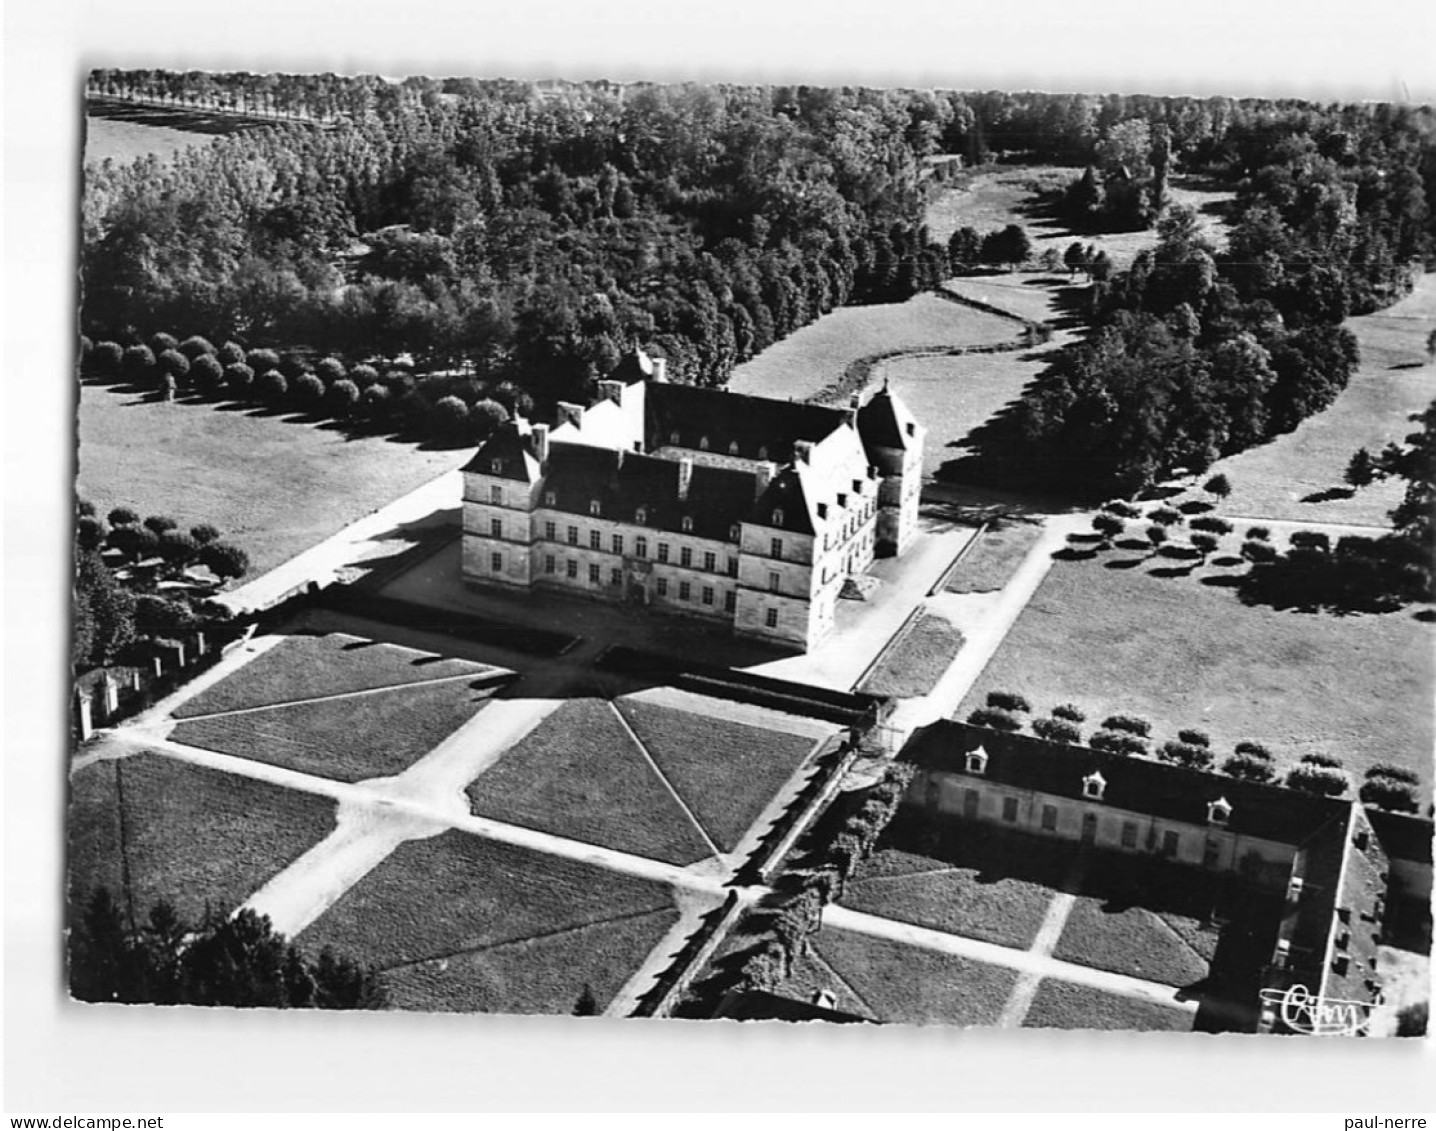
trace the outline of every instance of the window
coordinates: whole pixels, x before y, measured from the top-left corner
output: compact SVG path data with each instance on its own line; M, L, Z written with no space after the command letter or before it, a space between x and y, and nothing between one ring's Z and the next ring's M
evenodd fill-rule
M620 534L614 534L611 539L611 544L612 552L616 554L622 554L624 550L624 537Z
M637 557L641 559L646 559L648 555L648 543L646 538L642 536L638 536L635 540L635 552Z
M772 539L770 545L770 556L776 559L782 559L782 554L783 544L781 539Z
M491 504L498 505L503 505L503 490L501 486L493 485L490 491L490 498Z
M680 565L685 568L691 568L692 564L692 550L688 547L682 547L680 550Z
M571 545L578 545L578 528L575 526L569 526L567 529L567 542Z
M703 569L708 572L712 572L716 571L716 554L713 552L704 552L703 559Z
M669 544L660 541L657 548L657 559L659 563L667 563L669 560Z
M500 459L491 459L491 472L494 474L501 474L503 469L503 461Z
M1097 771L1082 779L1083 794L1087 799L1102 800L1105 788L1106 782L1102 775Z
M597 550L601 550L602 546L602 533L597 529L590 531L589 544L591 549Z
M502 520L498 519L491 519L490 525L491 537L501 539L503 536L503 527Z
M1123 848L1134 849L1137 847L1138 835L1138 827L1135 822L1127 821L1123 823L1121 835L1121 844Z
M553 575L556 571L556 560L555 556L550 554L545 556L545 573Z
M590 515L595 516L601 515L601 502L597 499L591 499L589 505L589 511Z
M741 527L737 524L733 524L729 530L729 540L735 542L739 541L741 533Z
M768 460L768 450L766 446L761 446L758 450L758 460Z
M600 581L600 565L593 563L588 566L588 579L591 584L598 584Z
M635 522L639 525L646 525L647 517L647 512L645 507L638 507L635 512Z
M778 592L780 588L780 575L776 572L770 572L768 575L768 590L771 592Z
M681 442L680 437L680 433L676 431L670 433L670 444L676 446L680 446Z
M681 522L681 527L683 532L687 533L691 533L693 529L693 521L691 516L683 515Z
M566 563L566 573L568 578L572 579L576 579L578 575L578 561L570 559Z
M615 568L610 571L610 584L614 586L620 586L622 582L622 569Z
M735 612L736 608L736 591L727 591L724 595L724 606L725 612L731 614Z
M659 597L666 597L668 592L668 582L666 578L660 577L656 579L656 592Z
M681 581L679 585L679 600L688 601L691 599L691 584L686 581Z
M544 502L546 506L552 506L556 505L556 492L549 491L544 494Z
M980 746L967 754L966 760L966 768L969 773L980 775L985 774L989 756L983 748Z
M1041 826L1044 831L1055 831L1057 827L1057 822L1058 812L1056 806L1044 805L1042 811Z
M1018 818L1018 801L1014 798L1008 797L1003 799L1002 816L1003 820L1010 823L1015 823Z
M495 552L491 556L491 569L495 572L501 572L503 568L503 554Z
M773 526L781 526L784 521L784 512L780 509L775 509L771 515L771 521Z
M704 586L702 589L702 603L706 606L713 606L715 599L715 590L710 586Z
M703 450L708 450L709 446L709 437L705 435L700 438L699 447Z
M544 536L546 540L553 541L557 539L556 524L551 521L546 521L544 527Z
M727 574L731 577L737 577L739 564L737 558L730 556L727 560Z
M769 628L776 628L778 623L778 611L774 608L770 608L765 611L765 626Z
M735 439L735 441L730 442L728 449L729 454L736 457L739 453L739 446Z
M1171 858L1177 857L1179 846L1179 836L1177 832L1169 830L1163 834L1162 847L1162 855Z

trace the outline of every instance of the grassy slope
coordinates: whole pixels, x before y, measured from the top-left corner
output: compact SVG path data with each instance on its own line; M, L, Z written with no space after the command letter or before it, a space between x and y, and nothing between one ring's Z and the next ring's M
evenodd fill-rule
M1005 319L954 304L922 293L903 303L848 307L833 311L736 368L728 385L730 391L779 398L807 399L840 378L849 364L866 357L901 349L934 350L1009 342L1020 335L1020 327Z
M136 913L143 916L155 901L166 897L193 922L203 914L207 902L226 912L235 908L290 863L329 834L334 824L334 804L328 800L148 754L87 766L73 776L69 818L71 883L77 896L103 884L118 898L123 886L117 776L122 777L125 831Z
M469 1012L533 1013L560 1015L572 1013L586 985L591 988L601 1010L606 1007L676 920L677 910L666 909L587 926L546 937L530 939L393 969L382 976L391 1007L409 1010Z
M732 850L813 749L815 740L632 700L622 700L618 706L648 752L715 842L726 851Z
M83 146L84 162L100 164L109 159L118 164L127 164L141 157L152 155L162 161L191 146L206 146L213 142L215 136L184 131L171 127L86 115Z
M1200 578L1227 571L1208 566L1187 577L1153 577L1149 561L1128 569L1108 569L1105 563L1141 557L1120 550L1078 563L1059 560L955 715L962 718L996 688L1023 692L1041 715L1056 703L1075 702L1094 721L1119 712L1150 719L1158 743L1187 726L1209 731L1220 763L1238 740L1255 739L1271 747L1283 772L1306 753L1322 752L1341 757L1358 782L1366 765L1390 759L1430 775L1432 658L1430 629L1405 614L1335 617L1244 606L1230 589L1202 585Z
M887 653L861 689L867 693L900 697L922 696L930 692L958 654L964 642L962 634L945 618L935 613L925 612L897 646Z
M597 867L450 830L434 838L407 842L351 889L334 906L297 937L300 943L316 952L325 945L381 968L453 955L639 913L670 910L671 894L663 885L630 878Z
M1415 428L1406 419L1436 400L1436 370L1425 354L1425 338L1436 326L1436 274L1427 274L1411 295L1384 311L1350 319L1347 324L1361 344L1361 365L1333 406L1273 442L1218 462L1214 469L1227 473L1234 492L1218 509L1225 514L1307 521L1388 525L1388 513L1400 500L1403 488L1399 480L1373 484L1350 497L1303 503L1302 499L1343 485L1342 475L1352 454L1363 445L1375 454L1389 442L1400 442Z
M490 694L472 689L465 680L392 690L181 722L170 735L175 741L333 779L350 782L399 774L472 717Z
M210 404L150 402L140 395L87 384L80 392L78 488L103 514L116 505L129 504L141 514L170 514L184 527L209 521L249 553L253 575L267 571L353 522L464 462L465 451L428 451L376 437L349 438L342 432L267 416L219 409Z
M1024 1022L1024 1027L1033 1028L1158 1031L1191 1031L1194 1015L1183 1011L1049 978L1041 982Z
M177 718L255 707L296 700L471 674L476 677L492 669L466 661L442 658L430 654L340 633L317 636L293 636L243 666L231 676L183 704L175 713Z
M1188 986L1206 977L1209 966L1157 914L1140 907L1127 907L1121 910L1105 910L1101 901L1090 897L1078 897L1053 953L1058 959L1175 986Z
M475 814L685 866L711 855L711 851L636 746L606 700L571 700L505 753L467 789Z

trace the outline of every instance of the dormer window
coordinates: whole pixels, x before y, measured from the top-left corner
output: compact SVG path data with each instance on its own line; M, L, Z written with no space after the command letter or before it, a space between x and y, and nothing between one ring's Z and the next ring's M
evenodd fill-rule
M846 508L847 504L847 494L839 492L837 496L837 506L840 508Z
M730 526L729 533L729 540L735 542L740 541L741 529L737 523Z
M915 424L911 421L906 423L905 427L906 433L909 437L915 436Z
M739 455L739 446L735 439L735 441L731 442L728 448L729 455L734 456Z
M782 509L775 509L771 514L772 525L777 526L782 526L784 521L784 513Z
M494 474L501 474L503 470L503 461L499 458L495 458L491 460L491 472Z
M765 446L761 446L758 450L758 460L768 460L768 448Z
M1228 824L1232 809L1231 805L1223 797L1208 803L1207 812L1207 819L1209 824L1224 827Z
M674 446L681 446L680 432L675 431L670 434L670 444Z
M980 745L979 747L968 753L966 757L966 769L969 774L985 775L989 755Z
M645 507L638 507L635 512L635 522L639 525L646 525L648 515Z
M683 533L691 533L693 529L693 521L692 516L684 515L681 521L681 525Z
M544 494L544 504L551 507L556 505L556 493L552 491L549 491Z
M817 503L817 512L820 519L827 519L827 503Z
M1105 788L1107 783L1104 777L1098 772L1094 772L1082 779L1083 796L1088 799L1099 801L1103 800Z
M589 505L589 513L593 516L599 516L601 513L601 502L597 499L591 499Z

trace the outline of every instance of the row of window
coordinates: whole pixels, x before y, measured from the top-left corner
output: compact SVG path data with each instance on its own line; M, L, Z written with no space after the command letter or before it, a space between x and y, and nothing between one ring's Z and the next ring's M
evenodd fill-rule
M1124 848L1133 849L1137 848L1139 835L1139 823L1131 821L1123 821L1120 843ZM1161 849L1162 855L1173 858L1177 856L1180 843L1179 833L1172 830L1164 830ZM1041 827L1044 831L1053 832L1057 829L1059 811L1057 806L1044 804L1041 813ZM1002 819L1009 823L1016 823L1019 818L1019 803L1016 798L1004 797L1002 808Z

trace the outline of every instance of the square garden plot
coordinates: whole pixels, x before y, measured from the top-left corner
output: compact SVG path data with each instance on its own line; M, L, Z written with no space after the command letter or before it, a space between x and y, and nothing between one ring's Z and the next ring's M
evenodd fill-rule
M1157 1003L1119 995L1094 988L1047 978L1040 983L1023 1023L1026 1028L1054 1028L1080 1030L1159 1031L1192 1031L1195 1013Z
M1078 896L1052 955L1057 959L1174 986L1189 986L1206 978L1215 942L1207 943L1196 922L1167 912L1167 917L1139 906L1111 907L1098 898ZM1177 918L1182 929L1181 934L1167 918ZM1203 948L1204 954L1193 948L1193 941Z

